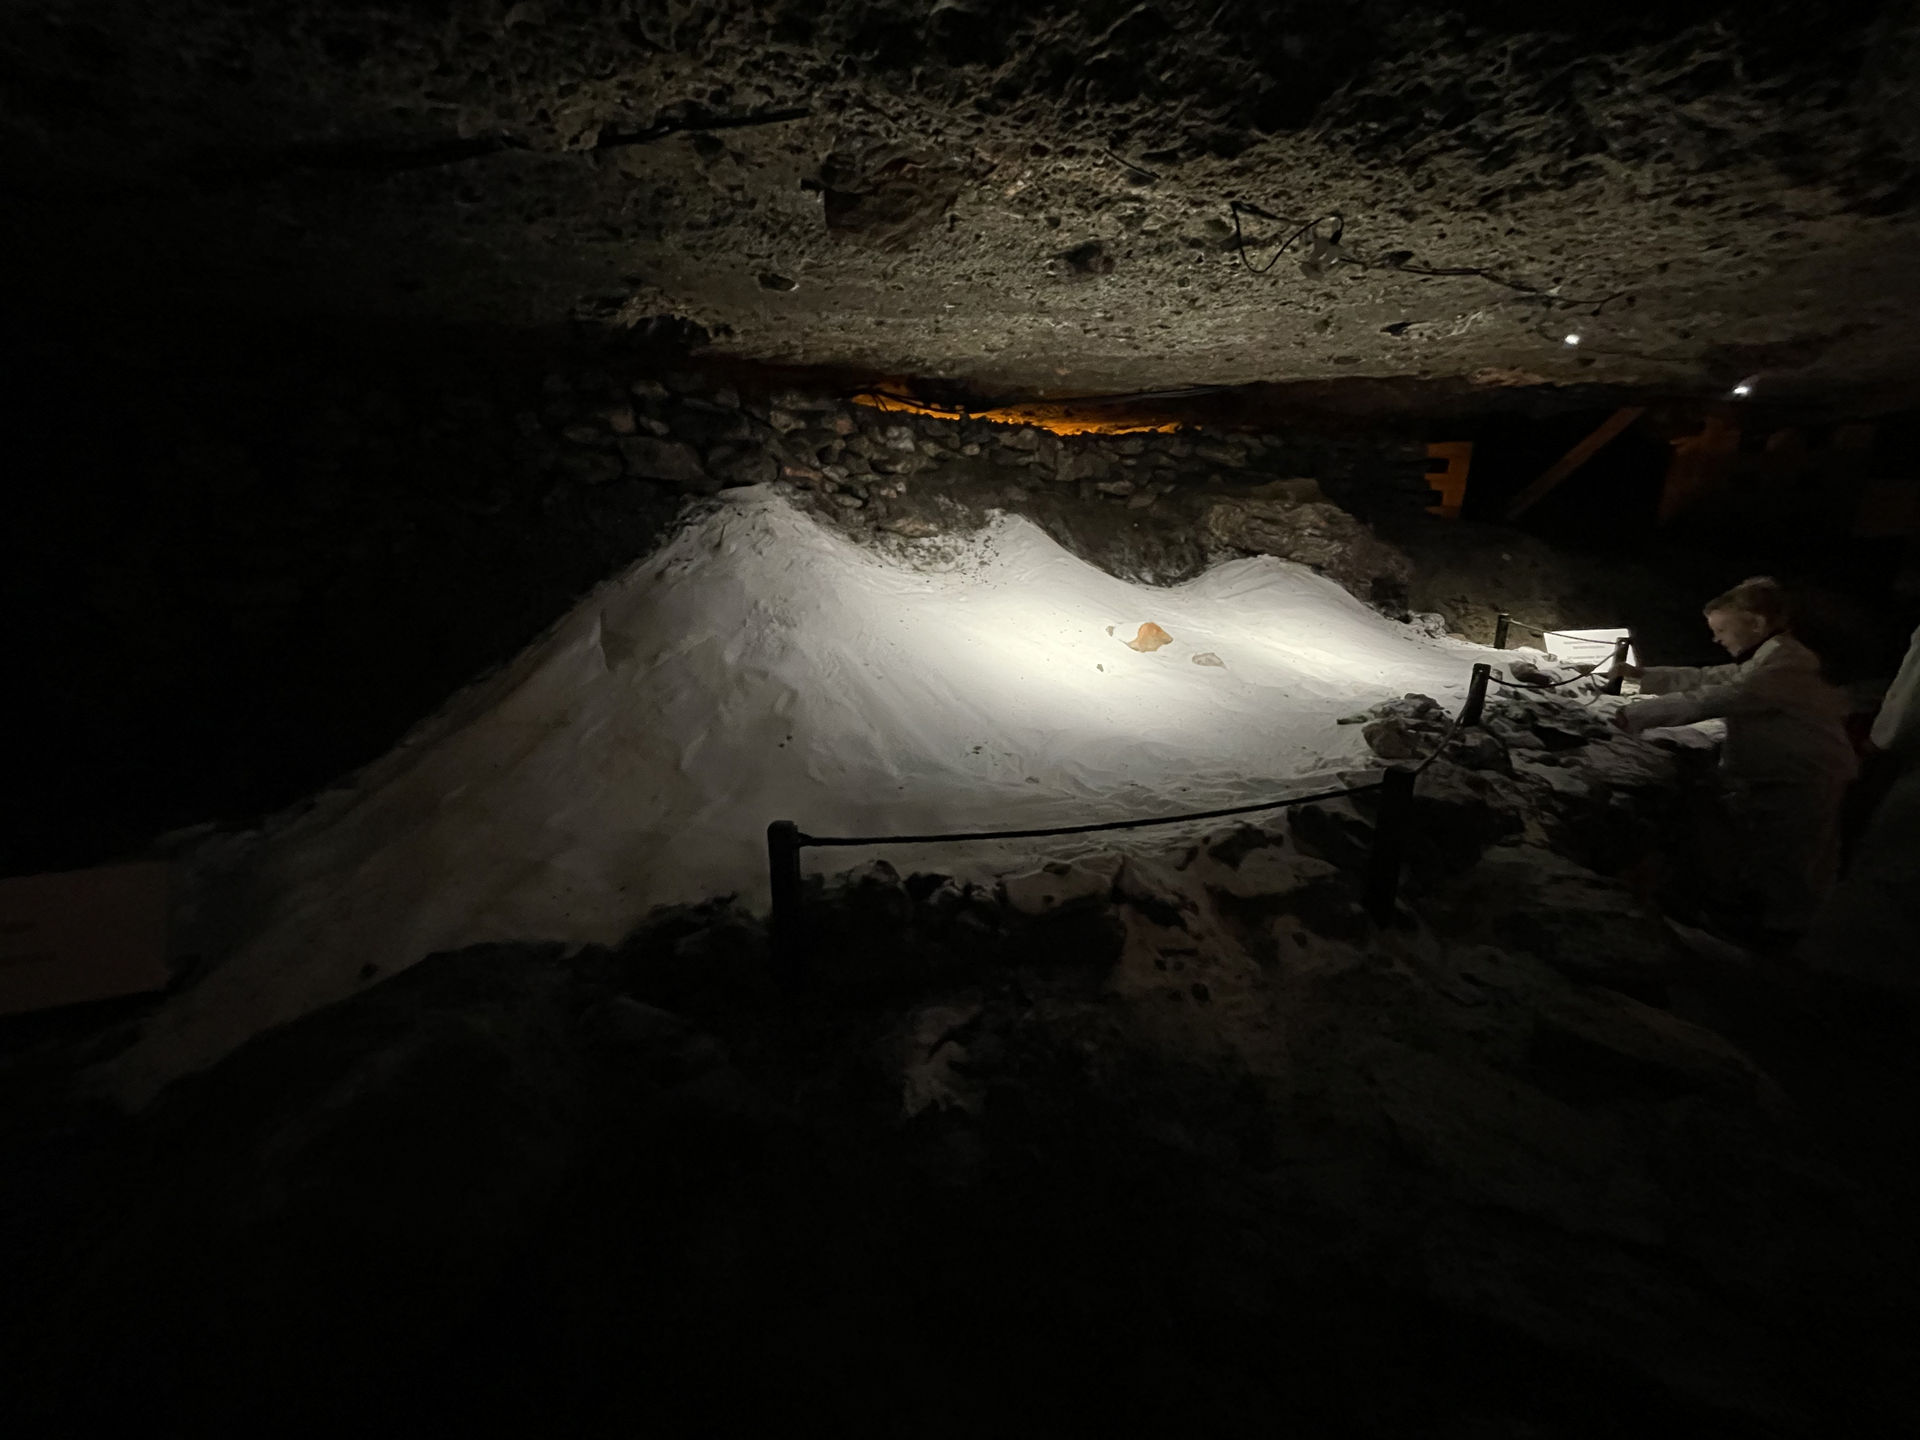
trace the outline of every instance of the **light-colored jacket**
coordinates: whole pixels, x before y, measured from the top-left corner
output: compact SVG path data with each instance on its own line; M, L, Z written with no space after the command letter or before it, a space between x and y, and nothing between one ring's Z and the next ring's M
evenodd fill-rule
M1650 667L1641 672L1641 691L1658 697L1639 701L1623 709L1622 720L1631 733L1722 718L1728 728L1720 762L1728 776L1754 782L1841 781L1854 775L1858 763L1843 725L1849 706L1845 693L1824 678L1818 656L1793 637L1782 634L1768 639L1744 662L1708 667Z
M1882 751L1910 753L1920 752L1920 629L1917 629L1900 670L1882 700L1870 733L1872 744Z

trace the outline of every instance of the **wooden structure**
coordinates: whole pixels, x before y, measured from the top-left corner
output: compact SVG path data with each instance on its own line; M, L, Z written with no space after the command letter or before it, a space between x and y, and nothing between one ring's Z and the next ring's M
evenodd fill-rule
M1888 538L1920 534L1920 474L1904 462L1874 456L1875 426L1856 423L1836 426L1821 444L1801 428L1791 427L1746 437L1728 409L1709 414L1698 432L1675 436L1658 515L1663 525L1689 513L1709 522L1728 515L1864 538Z
M1715 413L1709 415L1698 434L1678 436L1671 441L1672 453L1658 511L1659 521L1664 525L1723 485L1729 476L1739 449L1741 432L1727 415Z
M1517 519L1557 487L1645 413L1645 407L1635 406L1617 410L1524 489L1509 503L1505 518L1510 521Z
M1429 470L1426 477L1429 487L1440 495L1439 502L1427 507L1427 513L1450 519L1458 519L1461 513L1474 445L1469 441L1429 443L1426 448L1429 461L1441 462L1440 470Z

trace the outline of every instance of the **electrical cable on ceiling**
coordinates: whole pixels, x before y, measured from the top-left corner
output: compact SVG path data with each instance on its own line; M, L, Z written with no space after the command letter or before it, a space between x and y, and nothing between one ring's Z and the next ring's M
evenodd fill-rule
M1598 316L1608 304L1629 294L1625 289L1606 296L1577 298L1557 295L1547 289L1508 279L1489 269L1481 267L1419 267L1406 261L1390 261L1371 262L1353 257L1341 256L1346 262L1368 268L1388 269L1410 274L1438 277L1464 276L1481 278L1521 294L1539 298L1551 304L1574 308L1595 307L1591 313Z
M1121 165L1129 171L1144 177L1150 181L1157 181L1159 177L1157 173L1133 162L1129 161L1109 148L1103 148L1103 153Z
M1344 228L1344 216L1332 211L1302 225L1284 240L1264 265L1256 266L1248 259L1241 218L1242 212L1283 225L1290 222L1250 202L1229 200L1235 243L1243 264L1252 274L1266 274L1288 249L1311 231L1319 241L1318 226L1330 219L1336 222L1335 233L1323 243L1335 252L1326 258L1333 262L1430 277L1475 277L1553 305L1574 309L1593 306L1592 314L1599 315L1607 305L1631 293L1624 289L1605 296L1575 298L1554 294L1550 289L1512 280L1489 268L1476 266L1436 267L1413 265L1411 252L1391 252L1386 258L1373 261L1337 250Z
M1334 219L1339 224L1331 243L1337 244L1344 227L1344 221L1337 212L1323 215L1303 225L1285 240L1263 266L1254 266L1247 256L1240 216L1242 212L1283 224L1288 222L1248 202L1230 201L1236 246L1244 266L1254 274L1265 274L1292 245L1327 219Z

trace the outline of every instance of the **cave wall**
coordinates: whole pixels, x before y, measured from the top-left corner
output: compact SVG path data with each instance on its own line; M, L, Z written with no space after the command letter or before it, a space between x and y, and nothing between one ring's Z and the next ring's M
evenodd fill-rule
M1628 527L1605 535L1584 524L1541 534L1429 517L1424 441L1456 433L1455 420L1270 408L1264 425L1240 396L1196 401L1196 422L1169 433L1074 433L856 404L848 377L757 369L686 350L683 330L616 346L564 334L411 327L223 332L117 352L88 341L34 352L9 425L22 476L0 544L24 742L7 761L13 823L0 841L0 872L94 864L145 844L155 833L216 818L235 823L296 801L376 757L465 683L518 652L592 586L653 549L680 517L732 485L769 484L854 541L903 550L984 524L994 510L1026 515L1071 552L1128 580L1173 584L1233 555L1272 554L1313 566L1390 615L1424 612L1463 637L1490 643L1498 610L1540 626L1629 624L1655 660L1712 661L1698 603L1758 567L1765 552L1745 544L1717 554ZM1856 610L1839 610L1828 631L1867 644L1861 675L1886 670L1904 641L1903 610L1875 629Z
M574 486L540 471L544 362L518 339L401 330L351 339L281 332L208 348L187 335L139 353L39 352L10 397L16 485L0 535L0 558L22 743L7 756L10 823L0 844L0 869L54 868L108 859L165 828L279 807L382 751L465 680L520 649L589 585L651 548L675 513L676 500L639 485Z
M281 318L332 313L535 327L577 320L619 333L649 314L683 314L738 357L1040 388L1412 376L1489 388L1592 380L1712 393L1759 371L1768 387L1871 409L1912 393L1916 120L1911 79L1920 21L1915 0L1634 3L1560 11L1503 0L1138 4L1011 0L691 0L671 5L570 0L437 0L433 3L50 0L0 15L0 169L9 187L0 258L41 279L15 305L55 328L83 309L93 325L195 324L232 309Z
M518 332L393 328L176 337L139 351L106 352L91 343L35 352L10 424L22 476L0 544L24 739L6 763L12 822L0 844L0 873L85 865L129 852L158 832L215 818L237 822L295 801L382 753L461 685L518 652L588 588L653 549L683 511L731 485L770 483L855 540L892 545L982 524L992 508L1024 512L1082 557L1128 578L1173 583L1223 556L1269 550L1318 565L1370 601L1404 612L1407 562L1339 504L1376 516L1425 504L1420 447L1408 425L1073 437L1023 427L882 412L832 392L692 365L673 349L610 348Z

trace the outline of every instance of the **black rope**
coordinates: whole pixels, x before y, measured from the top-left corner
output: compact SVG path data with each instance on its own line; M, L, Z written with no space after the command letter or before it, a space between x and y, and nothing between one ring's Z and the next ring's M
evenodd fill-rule
M1605 684L1605 677L1599 675L1600 666L1596 665L1592 671L1549 684L1538 685L1506 680L1496 676L1489 677L1493 683L1509 689L1526 690L1548 690L1574 684L1583 679L1599 679ZM1538 635L1543 639L1554 633L1568 633L1564 626L1558 629L1550 630L1514 617L1509 613L1507 619L1510 625L1516 625ZM1598 696L1599 691L1583 699L1582 703L1589 703Z
M1442 753L1451 742L1460 728L1467 712L1463 704L1462 710L1455 715L1447 730L1433 750L1420 763L1414 770L1416 778L1426 770Z
M1506 680L1496 676L1488 676L1491 682L1504 688L1518 690L1546 691L1560 688L1596 678L1593 672L1575 675L1563 680L1546 683L1532 683Z
M829 848L1046 838L1141 828L1223 818L1356 795L1383 788L1384 781L1377 780L1356 786L1345 786L1304 795L1178 815L1063 826L977 832L839 837L822 837L801 833L798 838L799 848ZM1412 772L1417 777L1438 759L1460 729L1468 711L1465 702L1435 747ZM1514 685L1510 688L1552 688Z
M1103 153L1130 171L1144 177L1150 181L1157 181L1159 176L1153 171L1127 160L1109 148L1103 148Z
M1348 262L1367 268L1377 268L1430 277L1476 277L1518 293L1570 308L1594 307L1593 314L1597 316L1611 303L1631 293L1625 290L1617 291L1603 297L1567 297L1554 294L1549 289L1513 280L1483 267L1420 267L1405 261L1371 261L1343 256Z
M1334 219L1340 226L1333 237L1336 242L1344 230L1344 219L1336 212L1330 212L1304 224L1280 244L1265 265L1256 267L1247 257L1240 216L1243 211L1282 224L1287 222L1255 205L1235 200L1229 202L1233 218L1234 236L1237 250L1244 266L1253 274L1265 274L1294 243L1328 219Z
M1361 794L1382 788L1383 781L1375 781L1357 786L1347 786L1309 794L1225 808L1167 816L1065 826L980 832L840 837L820 837L802 833L799 842L802 848L849 847L1043 838L1140 828L1229 817ZM1464 704L1433 751L1414 770L1416 777L1441 755L1459 730L1465 715Z
M1556 633L1566 634L1571 632L1570 627L1564 624L1554 627L1542 627L1515 617L1508 613L1508 618L1511 623L1543 637Z
M1555 294L1548 288L1514 280L1483 266L1436 267L1413 265L1411 252L1393 252L1378 261L1340 252L1332 257L1335 262L1429 277L1476 277L1554 306L1581 309L1591 306L1596 317L1609 305L1633 292L1623 289L1604 296L1570 297ZM1344 232L1344 217L1338 212L1329 212L1303 225L1285 240L1264 265L1255 267L1247 257L1241 222L1242 211L1281 224L1289 222L1249 202L1230 200L1235 243L1244 267L1254 275L1266 274L1295 242L1330 218L1338 227L1328 243L1337 244Z
M1276 800L1188 814L1057 827L997 831L918 835L898 835L843 837L819 837L801 834L801 847L843 847L1040 838L1138 828L1218 818L1315 802L1380 789L1383 782L1376 782Z
M1560 631L1547 629L1519 619L1508 614L1508 621L1544 638L1551 633L1561 633Z

